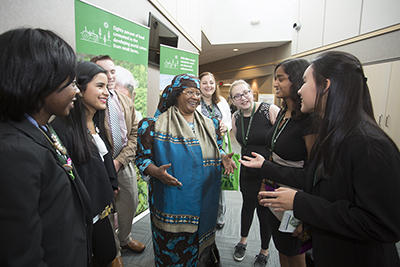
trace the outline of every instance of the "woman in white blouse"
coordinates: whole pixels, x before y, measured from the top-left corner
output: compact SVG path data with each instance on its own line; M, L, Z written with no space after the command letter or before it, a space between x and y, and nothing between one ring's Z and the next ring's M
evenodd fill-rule
M115 258L116 252L115 242L112 227L107 215L112 212L113 206L112 204L114 196L118 189L116 174L110 151L110 145L107 140L106 136L105 121L105 113L106 105L109 94L107 87L108 82L106 71L100 66L91 62L78 62L77 75L76 79L77 85L81 92L76 97L75 106L67 117L62 118L58 117L51 124L59 136L63 144L66 146L74 165L90 196L91 200L93 224L92 241L92 266L107 266Z

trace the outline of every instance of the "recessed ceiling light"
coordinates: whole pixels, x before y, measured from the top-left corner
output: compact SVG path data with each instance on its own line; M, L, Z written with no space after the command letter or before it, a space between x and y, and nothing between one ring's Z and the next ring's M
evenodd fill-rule
M240 49L234 48L236 49L233 49L234 52L236 52Z

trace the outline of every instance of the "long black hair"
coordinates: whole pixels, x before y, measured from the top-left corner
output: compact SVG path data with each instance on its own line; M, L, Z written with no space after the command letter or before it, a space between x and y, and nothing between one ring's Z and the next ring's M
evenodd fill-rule
M57 90L61 91L75 79L76 71L76 56L71 46L60 37L51 31L41 29L21 28L8 31L0 35L0 121L5 121L9 119L16 121L21 121L26 113L31 115L40 111L45 102L45 98ZM66 81L65 87L60 86Z
M290 93L290 97L293 102L293 109L291 115L292 119L301 119L309 114L304 114L300 111L301 105L300 97L297 92L303 84L303 75L305 71L309 65L308 61L304 59L299 59L293 58L295 59L288 59L279 63L275 68L274 75L275 75L278 68L282 67L284 71L288 76L290 83L291 81ZM283 100L283 108L280 113L287 109L287 103Z
M361 136L365 138L390 142L395 148L396 146L393 142L375 122L370 93L361 63L355 56L345 52L331 51L323 54L312 62L313 77L316 84L317 92L315 106L315 112L320 114L322 118L319 125L318 134L313 150L312 157L316 157L318 162L317 171L318 176L324 178L328 178L332 175L335 168L340 147L344 140L352 136ZM368 146L369 155L373 153L379 156L383 157L384 153L376 143L378 142L367 142ZM330 86L327 89L327 78L330 82ZM370 162L373 167L374 163Z
M91 152L91 146L92 138L87 129L86 116L86 107L83 103L81 98L78 94L76 97L75 106L70 112L68 116L64 118L65 121L70 128L73 139L71 155L76 164L82 164L88 162L91 158L93 156ZM84 61L82 62L78 62L77 71L76 83L81 92L85 92L88 84L92 81L94 77L100 73L103 73L107 75L107 72L100 66L92 62ZM98 127L100 135L106 144L109 151L111 146L106 136L105 119L105 110L98 110L93 117L94 124Z

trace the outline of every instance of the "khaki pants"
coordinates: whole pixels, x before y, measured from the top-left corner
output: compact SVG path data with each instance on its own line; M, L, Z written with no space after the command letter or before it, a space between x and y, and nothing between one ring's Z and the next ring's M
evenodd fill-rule
M118 214L118 234L115 234L116 248L117 246L117 257L121 256L120 251L120 246L124 246L131 242L131 237L132 223L138 204L138 197L137 178L134 165L131 161L125 169L121 170L117 173L118 180L118 184L120 188L119 192L114 200L115 205L115 209ZM112 213L109 217L114 227L114 217Z

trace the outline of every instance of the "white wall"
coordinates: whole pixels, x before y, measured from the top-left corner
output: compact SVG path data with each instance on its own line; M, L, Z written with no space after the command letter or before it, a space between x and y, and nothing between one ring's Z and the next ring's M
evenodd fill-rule
M400 0L363 0L363 6L362 13L360 34L366 33L382 28L400 23Z
M302 26L300 30L293 32L293 39L292 54L295 54L310 50L354 37L400 23L400 0L326 0L322 1L310 0L298 0L295 4L294 20L301 22Z
M274 0L270 1L260 0L235 1L229 0L220 0L216 1L210 0L203 0L201 7L201 19L202 27L206 34L212 44L242 43L259 42L290 41L292 37L292 22L293 6L294 0ZM257 20L261 23L257 25L250 25L252 20Z
M1 18L0 29L0 33L14 28L23 27L29 27L49 29L57 33L61 36L73 47L75 47L75 31L74 4L73 0L63 2L39 0L38 1L20 0L12 1L14 0L1 0L0 16Z
M363 0L326 0L325 9L324 31L323 40L323 45L328 44L353 37L358 35L360 30L360 22Z
M173 20L176 25L181 29L189 36L190 40L194 46L199 48L200 51L201 47L201 32L200 9L200 0L149 0L149 2L153 3L156 7L160 7L160 9L163 9L164 15Z

